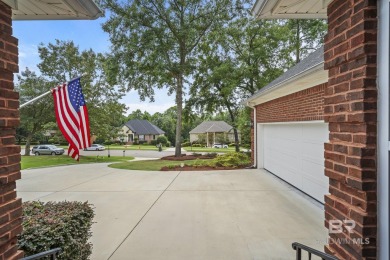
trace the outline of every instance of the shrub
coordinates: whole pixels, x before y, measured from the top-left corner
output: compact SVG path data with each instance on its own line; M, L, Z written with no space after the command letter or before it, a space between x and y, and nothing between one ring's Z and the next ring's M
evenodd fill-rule
M244 153L230 152L232 153L228 153L220 155L213 159L213 163L217 166L222 167L236 167L250 165L251 162L249 157L245 154Z
M92 234L90 231L94 214L91 203L85 202L49 202L45 203L37 201L23 203L23 232L19 235L18 240L19 248L25 252L26 256L35 254L59 247L62 249L58 259L66 259L81 260L88 259L92 251L92 245L88 240Z
M201 144L193 144L192 147L203 147L203 145Z
M160 136L156 139L158 144L159 143L160 143L164 145L165 144L167 144L168 140L166 136Z
M148 144L147 141L143 140L139 140L138 143L139 144L141 145Z
M156 146L157 144L157 140L152 140L151 139L150 144Z
M166 141L168 142L164 145L167 147L170 147L171 146L171 142L170 141Z
M138 138L134 138L133 144L136 145L140 144L139 143L139 139Z
M191 143L189 142L184 142L180 145L183 147L187 147L191 146Z
M206 153L204 156L211 158L215 158L219 155L218 154L214 152L212 153Z

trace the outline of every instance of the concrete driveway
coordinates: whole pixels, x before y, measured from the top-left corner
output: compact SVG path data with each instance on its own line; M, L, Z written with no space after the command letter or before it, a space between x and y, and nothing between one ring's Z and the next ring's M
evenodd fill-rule
M95 205L95 223L92 228L93 260L106 259L118 260L139 259L294 259L295 253L291 247L292 242L300 242L323 251L323 245L326 241L326 230L323 226L324 213L321 206L307 198L266 171L258 170L248 170L201 172L160 172L130 171L113 169L101 164L66 166L22 171L22 178L17 184L18 195L25 201L30 200L53 201L71 200L88 201Z

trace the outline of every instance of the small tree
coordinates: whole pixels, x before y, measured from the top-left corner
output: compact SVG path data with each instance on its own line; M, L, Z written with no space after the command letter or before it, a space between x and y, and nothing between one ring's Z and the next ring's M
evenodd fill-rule
M45 124L54 121L54 105L51 96L47 96L39 100L20 109L21 127L26 135L25 155L30 155L30 144L34 135L44 130ZM53 85L42 77L37 75L27 68L18 77L19 84L15 85L18 92L19 90L21 104L26 102L48 91Z
M159 136L157 139L157 143L162 143L160 144L166 145L168 141L167 137L163 136Z

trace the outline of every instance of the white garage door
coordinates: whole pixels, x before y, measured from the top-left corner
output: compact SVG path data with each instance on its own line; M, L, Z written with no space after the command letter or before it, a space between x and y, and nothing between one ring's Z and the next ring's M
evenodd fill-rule
M263 156L264 168L274 174L321 202L324 202L324 194L328 193L328 179L324 174L324 144L328 139L328 127L327 123L318 122L314 123L297 123L275 124L267 124L263 125Z

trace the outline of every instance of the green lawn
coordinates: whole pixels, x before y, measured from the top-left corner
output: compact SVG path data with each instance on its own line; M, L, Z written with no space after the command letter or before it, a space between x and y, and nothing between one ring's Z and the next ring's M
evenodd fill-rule
M109 158L106 156L80 156L79 162L70 157L66 155L54 156L49 155L45 156L21 156L21 169L37 168L50 166L65 165L77 164L94 163L104 163L111 162L126 161L134 159L133 157L112 156Z
M175 161L165 160L153 160L141 161L127 162L123 162L115 163L108 166L112 168L131 170L137 170L154 171L158 171L164 166L172 166L179 165L182 163L189 165L193 165L196 161L199 162L203 162L208 160L201 159L197 160Z
M211 153L215 152L220 153L235 152L235 147L221 148L202 147L201 147L183 147L183 149L187 152L206 152Z

